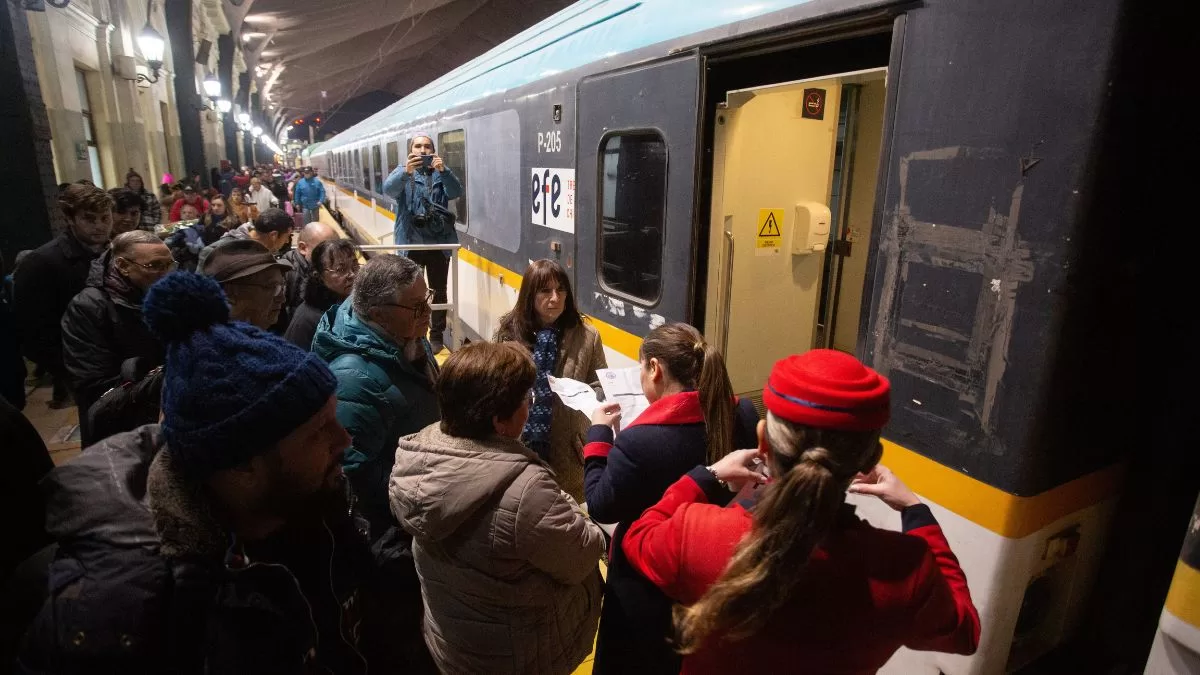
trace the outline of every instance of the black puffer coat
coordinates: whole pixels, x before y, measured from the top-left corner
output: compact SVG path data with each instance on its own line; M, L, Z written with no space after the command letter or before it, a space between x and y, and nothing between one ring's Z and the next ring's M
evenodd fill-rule
M112 267L111 249L94 262L87 281L87 287L72 300L61 320L64 365L68 374L79 411L82 445L86 447L103 439L93 436L88 418L88 410L106 391L125 382L139 382L152 370L164 363L164 350L158 339L152 335L142 318L141 303L142 293L120 277Z
M319 572L319 585L305 586L299 569L249 556L214 519L203 492L178 473L156 424L106 438L46 478L48 529L60 545L49 571L49 597L28 631L16 672L33 674L116 673L364 673L369 659L372 672L417 672L409 664L383 659L368 644L378 632L377 606L387 600L372 586L374 565L364 539L353 528L343 503L322 522L322 545L304 549L303 562ZM317 631L316 626L341 623L342 630ZM361 624L345 627L352 618L362 618Z
M66 309L74 297L85 287L91 264L99 255L86 247L68 231L31 252L15 270L13 297L16 320L21 329L23 355L57 375L62 374L63 362L60 322Z

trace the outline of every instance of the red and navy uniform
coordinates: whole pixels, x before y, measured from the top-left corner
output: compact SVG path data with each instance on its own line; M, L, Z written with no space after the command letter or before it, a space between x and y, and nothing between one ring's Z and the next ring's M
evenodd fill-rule
M807 566L794 572L801 576L790 599L757 634L737 642L722 642L719 636L711 637L699 651L684 658L682 672L687 675L741 672L788 672L855 674L875 673L900 647L971 655L979 644L980 624L964 575L929 507L920 503L902 511L903 533L877 529L854 516L852 507L846 506L835 528L817 548ZM662 499L632 524L621 543L628 563L672 598L684 604L695 603L721 575L740 541L752 529L752 514L741 506L719 507L731 497L703 467L696 467L667 490Z
M698 392L692 391L666 396L654 402L614 439L612 428L603 424L590 427L585 448L585 498L590 516L601 523L620 523L614 534L594 664L595 673L679 673L680 659L668 642L672 629L671 613L673 603L655 585L632 569L624 559L620 543L629 524L662 497L663 491L693 467L706 462L707 442L703 413ZM759 418L750 400L741 400L736 407L733 442L736 449L757 446L756 428Z

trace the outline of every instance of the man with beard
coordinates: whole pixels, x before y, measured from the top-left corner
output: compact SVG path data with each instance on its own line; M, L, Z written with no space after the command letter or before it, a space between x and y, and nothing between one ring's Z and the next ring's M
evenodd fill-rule
M59 203L68 224L67 229L57 237L28 254L14 273L14 312L21 335L24 356L52 374L54 389L51 408L69 407L68 380L63 362L60 322L68 305L77 294L84 289L92 262L103 253L109 241L113 225L113 197L91 184L75 183L67 185L60 195Z
M47 525L60 547L50 571L50 596L31 628L17 669L24 672L366 673L368 665L379 672L412 672L407 664L374 657L375 605L388 602L373 589L374 567L365 540L351 519L342 484L341 455L351 440L336 418L335 378L319 358L253 326L232 321L224 293L213 279L178 271L152 286L142 309L147 323L166 347L161 423L112 436L57 469L44 482L48 497Z

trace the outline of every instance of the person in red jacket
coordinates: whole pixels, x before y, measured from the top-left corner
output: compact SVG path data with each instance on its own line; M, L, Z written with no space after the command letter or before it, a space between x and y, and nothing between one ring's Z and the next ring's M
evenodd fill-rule
M184 186L183 191L183 197L172 205L169 216L171 222L176 222L182 219L182 210L183 206L188 205L194 206L201 217L208 212L210 208L210 203L203 197L198 194L193 186L189 184Z
M971 655L979 645L980 623L963 573L931 511L900 480L878 462L881 457L880 431L889 418L889 381L849 355L831 350L815 350L776 362L762 396L769 415L758 427L759 449L736 451L709 467L697 467L667 489L661 500L631 525L621 545L630 564L678 602L676 624L684 674L745 672L874 673L901 647ZM903 533L877 529L857 518L844 500L846 491L878 497L901 514ZM723 506L750 481L767 483L729 508ZM751 468L759 459L766 461L770 480Z

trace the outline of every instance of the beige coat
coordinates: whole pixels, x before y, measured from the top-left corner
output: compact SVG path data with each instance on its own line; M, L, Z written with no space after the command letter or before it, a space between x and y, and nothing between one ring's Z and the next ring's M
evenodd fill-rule
M559 485L578 502L584 502L584 477L582 457L582 449L590 421L587 416L564 406L556 397L553 406L549 441L551 450L548 462L553 470ZM580 325L566 332L560 342L554 377L568 378L587 383L600 390L597 370L607 368L607 362L601 339L597 331L585 318ZM515 340L498 332L492 337L495 342ZM532 351L532 346L518 339L528 348Z
M413 551L425 605L424 638L440 670L445 673L570 674L590 653L601 606L601 582L597 563L604 551L604 534L569 496L562 492L541 460L517 440L494 436L481 441L448 436L435 424L400 440L389 488L391 510L403 528L414 537Z

